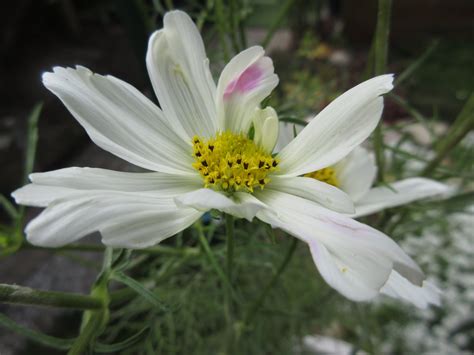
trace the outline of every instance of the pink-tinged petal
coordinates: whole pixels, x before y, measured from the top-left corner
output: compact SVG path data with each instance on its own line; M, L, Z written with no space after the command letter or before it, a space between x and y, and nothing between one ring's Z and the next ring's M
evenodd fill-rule
M229 99L232 94L237 93L244 93L250 91L258 86L261 81L263 74L263 70L259 68L258 63L256 63L244 70L239 77L230 82L227 86L224 93L224 98L225 100Z
M250 128L255 110L260 104L263 99L268 96L278 83L278 77L274 73L274 69L272 61L269 57L265 57L263 48L256 46L248 49L240 53L229 62L224 69L219 79L216 96L217 113L219 120L219 128L222 130L230 130L237 133L241 132L246 134Z

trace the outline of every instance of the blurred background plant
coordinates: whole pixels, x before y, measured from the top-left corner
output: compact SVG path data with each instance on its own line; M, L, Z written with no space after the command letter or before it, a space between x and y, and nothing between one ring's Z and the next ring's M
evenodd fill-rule
M474 126L473 3L467 0L452 0L448 4L429 0L409 1L366 0L358 2L331 0L309 2L298 0L125 1L23 1L2 5L0 109L0 201L3 208L0 217L0 282L62 292L35 295L51 300L52 309L0 305L0 354L80 353L87 341L96 353L151 354L206 354L210 352L254 354L315 353L306 336L323 335L348 342L353 352L380 353L472 353L474 349L473 177L474 143L471 131ZM379 72L396 72L396 90L385 99L384 124L371 142L384 166L383 181L388 182L404 177L422 175L445 181L456 187L456 194L445 200L416 203L364 218L364 222L377 226L402 244L444 291L443 307L416 312L411 306L382 298L372 304L354 304L335 293L318 275L306 247L278 232L272 234L264 224L236 221L235 267L230 281L223 270L225 259L224 223L219 216L212 216L159 246L141 251L105 250L94 236L83 243L53 250L39 249L24 242L23 224L39 212L12 205L8 193L25 183L28 173L75 165L131 171L132 167L92 145L86 135L62 105L41 86L40 74L56 65L84 65L97 72L111 74L133 84L154 100L144 63L148 34L162 26L162 14L173 8L185 9L195 20L203 34L215 74L233 54L253 44L261 44L271 53L281 84L267 101L279 111L280 118L298 125L308 116L313 116L347 88ZM25 294L20 303L34 305L42 302ZM4 285L0 295L5 302L13 290ZM390 43L382 31L390 26ZM384 46L389 44L389 61Z

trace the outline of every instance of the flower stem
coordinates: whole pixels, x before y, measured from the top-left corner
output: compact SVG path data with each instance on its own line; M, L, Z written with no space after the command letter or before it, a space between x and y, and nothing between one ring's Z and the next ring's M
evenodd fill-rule
M220 266L216 259L214 254L211 249L203 230L202 225L196 224L196 230L198 231L198 235L201 246L209 261L212 267L215 271L221 281L229 291L234 299L236 299L236 296L229 279L226 274Z
M244 19L241 18L239 21L238 28L240 41L243 49L247 48L247 38L245 30Z
M226 259L227 263L227 276L229 281L232 287L233 279L232 275L233 271L234 247L234 220L233 216L229 214L225 214L226 232L226 239L227 255ZM235 345L235 334L233 324L233 309L232 296L229 289L226 293L225 298L225 315L227 323L227 346L230 354Z
M71 293L38 290L27 287L18 286L16 285L0 284L0 302L5 303L25 305L53 307L75 309L101 309L104 305L103 301L99 298L91 296Z
M109 281L112 275L113 249L109 247L107 247L104 252L103 264L102 269L97 278L91 290L91 295L102 300L102 307L99 309L83 312L80 333L73 343L68 355L80 355L88 352L88 349L93 349L97 338L104 330L109 320L109 309L110 297L108 287Z
M280 26L284 19L287 18L287 13L293 4L295 0L287 0L282 6L275 20L270 27L264 39L261 44L263 48L266 48L268 44L269 44L275 33Z
M230 32L233 49L235 53L239 53L241 50L241 48L239 44L238 35L239 28L238 23L239 20L237 14L237 6L236 1L238 0L231 0L229 1L230 5L230 16L231 30Z
M227 19L224 13L224 7L222 0L215 0L215 13L218 30L220 43L222 48L224 59L226 63L230 60L229 53L227 44L226 35L227 32L226 27Z
M226 232L227 236L226 240L227 252L227 272L230 282L232 282L233 263L234 255L234 217L228 214L225 214L226 228Z
M270 290L274 287L278 280L285 270L289 263L293 255L297 245L298 241L296 238L292 238L292 241L282 262L270 281L261 292L258 296L253 304L249 308L245 315L243 323L246 325L250 324L256 315L259 309L263 303Z
M374 58L375 75L380 75L385 73L387 64L389 31L390 25L391 6L392 2L391 0L378 0L378 10L376 31L375 35ZM378 178L381 183L385 180L384 172L385 168L385 162L383 142L382 119L374 131L374 146L376 161L378 169Z

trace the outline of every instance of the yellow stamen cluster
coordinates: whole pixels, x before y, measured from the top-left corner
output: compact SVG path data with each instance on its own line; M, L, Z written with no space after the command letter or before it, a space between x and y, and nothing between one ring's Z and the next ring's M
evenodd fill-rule
M336 174L334 169L330 167L328 167L303 175L306 177L308 177L316 179L337 187L339 186L339 183L337 179Z
M269 154L265 152L251 140L242 134L236 134L228 131L217 133L215 137L205 140L197 136L193 137L193 155L195 159L193 167L198 170L203 178L205 187L211 187L215 189L227 191L236 191L253 192L256 187L262 188L271 180L268 176L271 172L275 171L278 165L278 161Z

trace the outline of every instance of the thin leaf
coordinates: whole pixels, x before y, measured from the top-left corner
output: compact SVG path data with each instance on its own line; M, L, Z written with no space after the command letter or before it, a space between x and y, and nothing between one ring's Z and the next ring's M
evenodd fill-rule
M4 209L12 219L16 219L18 217L18 213L16 209L13 205L4 195L0 194L0 205L2 205Z
M28 328L18 324L3 314L0 313L0 325L31 340L46 346L62 350L66 350L72 347L74 339L67 339L59 338L47 335L37 331L32 330Z
M27 146L25 163L24 172L24 184L28 183L28 178L29 174L33 171L35 158L36 154L36 150L38 138L38 122L42 108L43 104L39 103L35 105L28 118Z
M429 57L434 52L440 42L437 39L430 44L430 45L426 51L416 60L405 69L395 80L394 85L396 86L400 85L403 81L410 77Z
M142 341L148 334L150 329L147 325L146 327L142 329L137 333L128 338L123 341L117 343L111 344L104 344L98 343L95 348L95 351L101 353L116 353L134 345Z
M71 338L70 339L60 338L44 334L40 332L28 328L17 323L0 312L0 326L19 334L35 342L43 345L49 347L61 350L69 350L72 346L75 339ZM147 326L132 336L123 341L113 344L106 344L98 343L96 346L95 351L102 353L114 353L136 344L146 337L149 327Z
M166 311L168 310L161 300L151 291L146 288L140 283L134 279L128 276L121 272L114 272L111 276L112 279L121 283L129 287L149 302L154 306L163 310Z

